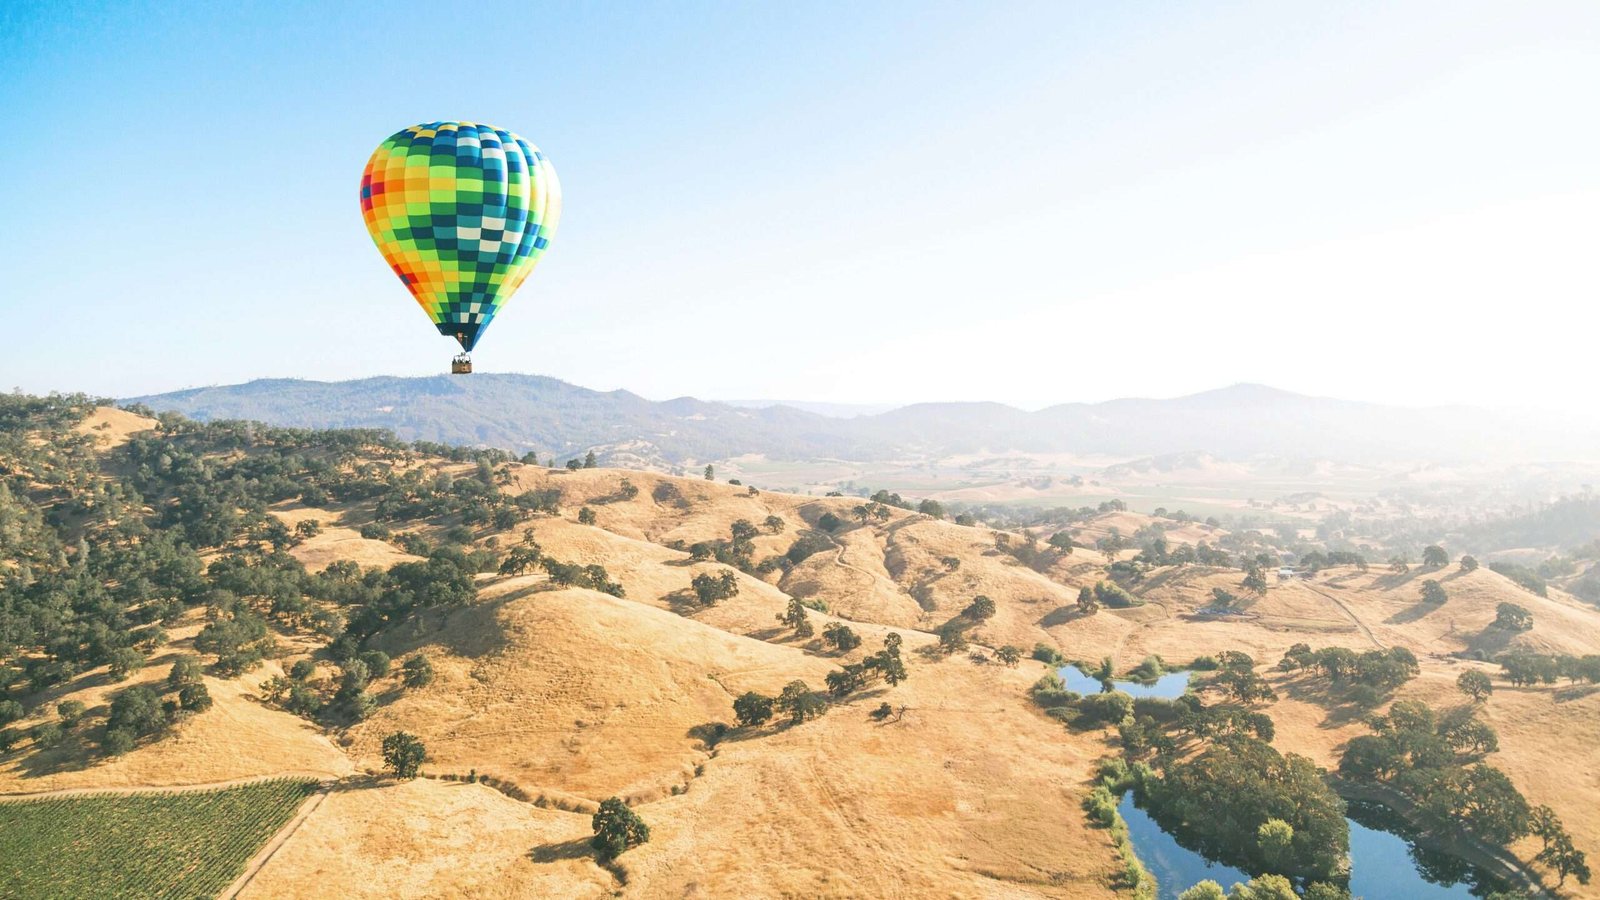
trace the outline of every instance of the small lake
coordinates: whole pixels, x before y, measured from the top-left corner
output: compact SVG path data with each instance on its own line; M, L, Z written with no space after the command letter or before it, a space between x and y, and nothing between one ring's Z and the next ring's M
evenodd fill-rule
M1452 857L1414 847L1407 839L1380 826L1397 825L1399 820L1382 808L1351 804L1352 813L1368 824L1349 818L1351 873L1349 886L1352 896L1371 900L1472 900L1477 884L1485 892L1497 887L1493 878ZM1210 861L1194 851L1185 848L1134 802L1132 791L1127 792L1118 806L1137 855L1159 884L1159 900L1174 900L1185 890L1200 880L1213 880L1228 890L1234 883L1248 881L1250 876L1241 870Z
M1086 695L1111 690L1121 691L1135 698L1151 697L1165 699L1175 699L1183 695L1189 684L1190 673L1186 671L1171 672L1163 675L1150 684L1127 680L1113 680L1108 688L1098 680L1085 674L1076 667L1069 665L1057 670L1069 690Z

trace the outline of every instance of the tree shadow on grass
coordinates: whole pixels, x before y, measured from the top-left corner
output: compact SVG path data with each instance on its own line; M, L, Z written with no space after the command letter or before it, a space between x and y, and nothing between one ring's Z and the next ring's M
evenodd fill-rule
M1555 703L1564 703L1582 699L1592 695L1600 691L1600 685L1573 685L1557 689L1553 695Z
M1414 567L1409 571L1403 574L1399 573L1386 573L1375 580L1375 587L1384 590L1392 590L1408 583L1420 576L1428 573L1428 571L1419 567Z
M1307 673L1303 676L1287 680L1279 685L1279 689L1287 698L1317 706L1324 711L1324 717L1317 727L1332 730L1363 720L1374 711L1351 701L1348 695L1348 687L1333 684L1319 675ZM1387 700L1390 696L1384 695L1383 700Z
M704 608L699 602L693 592L688 589L679 589L661 596L660 601L668 605L674 613L687 617Z
M1038 627L1047 628L1070 623L1086 616L1076 605L1064 605L1056 608L1037 621Z
M537 863L550 863L567 860L575 860L595 857L595 852L588 838L576 838L565 841L548 844L533 848L527 855L530 860Z
M1521 632L1495 627L1491 624L1485 627L1474 637L1467 641L1469 653L1475 654L1478 659L1492 659L1509 647L1512 638Z
M1420 620L1432 612L1443 607L1438 604L1434 604L1423 601L1418 601L1411 606L1391 616L1384 621L1389 624L1404 624Z
M725 744L742 742L758 738L769 732L772 721L782 717L782 713L777 713L774 720L759 726L740 726L717 722L712 722L694 726L686 731L685 736L691 739L700 741L708 751ZM716 728L721 725L727 729L719 733Z
M82 771L113 758L99 751L99 741L104 728L95 728L92 741L87 726L81 725L74 732L64 738L60 744L49 748L38 748L30 742L27 746L32 752L24 751L20 744L16 751L25 753L17 763L17 768L24 779L38 778L70 771Z

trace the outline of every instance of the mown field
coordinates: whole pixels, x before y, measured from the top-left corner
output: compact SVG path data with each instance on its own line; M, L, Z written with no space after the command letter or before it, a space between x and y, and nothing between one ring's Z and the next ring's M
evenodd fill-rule
M0 897L57 898L109 897L128 898L214 898L236 878L256 851L287 822L315 786L315 781L283 779L217 790L0 802Z

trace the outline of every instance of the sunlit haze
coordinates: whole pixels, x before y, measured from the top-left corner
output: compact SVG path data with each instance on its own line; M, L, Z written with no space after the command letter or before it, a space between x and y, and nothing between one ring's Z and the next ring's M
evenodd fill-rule
M451 352L373 249L356 206L364 160L385 136L413 122L470 118L518 131L546 151L562 176L567 212L547 257L477 349L480 370L531 372L652 397L783 398L840 403L991 399L1024 407L1134 395L1171 396L1247 380L1314 394L1405 404L1588 406L1600 278L1600 4L1454 2L1345 4L716 4L655 8L504 4L469 17L439 16L435 4L375 4L331 14L310 3L198 7L22 3L0 10L0 98L11 136L0 144L0 307L20 326L3 370L5 387L126 395L273 376L331 379L441 372Z

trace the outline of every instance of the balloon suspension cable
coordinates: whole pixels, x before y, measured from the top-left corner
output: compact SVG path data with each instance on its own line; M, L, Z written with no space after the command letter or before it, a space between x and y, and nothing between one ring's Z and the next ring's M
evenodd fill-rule
M452 374L468 374L472 373L472 361L469 353L463 352L452 358L451 369Z

